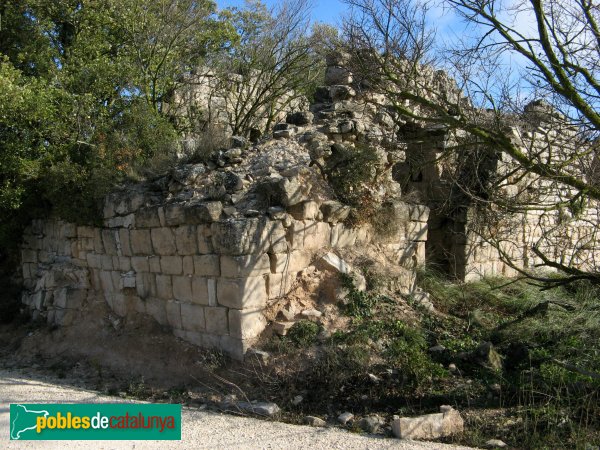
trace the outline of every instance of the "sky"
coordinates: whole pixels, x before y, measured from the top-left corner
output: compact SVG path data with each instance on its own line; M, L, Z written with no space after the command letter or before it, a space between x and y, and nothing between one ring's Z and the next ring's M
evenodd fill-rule
M348 7L339 0L315 0L314 2L315 6L312 15L312 20L328 23L334 25L339 22L339 20L342 14ZM215 0L219 8L224 8L233 6L240 7L244 6L244 0ZM263 0L263 3L270 7L276 6L279 2L276 0Z

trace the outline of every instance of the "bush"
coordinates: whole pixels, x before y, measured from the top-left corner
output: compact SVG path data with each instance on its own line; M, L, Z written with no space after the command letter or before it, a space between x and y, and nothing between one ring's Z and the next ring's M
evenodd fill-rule
M316 341L320 328L317 323L307 320L302 320L295 323L289 330L287 334L288 339L297 347L307 347L314 344Z

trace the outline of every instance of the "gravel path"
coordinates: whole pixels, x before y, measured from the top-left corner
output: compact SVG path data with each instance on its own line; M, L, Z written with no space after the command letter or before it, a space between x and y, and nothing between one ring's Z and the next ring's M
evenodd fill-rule
M314 428L240 417L212 412L184 408L182 414L182 441L8 441L9 433L9 404L13 403L112 402L124 402L119 398L101 396L94 392L76 388L57 385L0 369L0 448L15 449L139 449L300 449L399 449L414 450L437 449L456 449L465 448L436 443L403 441L355 434L333 428Z

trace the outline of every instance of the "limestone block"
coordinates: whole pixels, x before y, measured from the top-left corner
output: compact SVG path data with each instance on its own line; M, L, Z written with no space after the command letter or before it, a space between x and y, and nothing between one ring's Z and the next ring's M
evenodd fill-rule
M234 337L230 336L221 336L219 342L219 348L230 356L231 358L239 360L243 360L245 352L251 347L252 340L249 341Z
M140 298L145 299L149 297L156 297L156 282L155 275L148 273L136 273L136 288L137 294Z
M295 273L309 266L311 261L312 255L310 252L299 250L295 250L288 253L278 254L273 254L269 255L271 264L271 273Z
M151 273L159 273L161 272L160 263L160 256L147 256L145 257L148 262L148 267Z
M229 335L229 324L228 319L227 308L221 307L208 307L204 309L206 325L206 332L211 334L220 335Z
M331 230L331 246L339 248L347 247L351 247L355 245L358 233L356 229L352 228L348 228L340 223L333 226Z
M323 221L331 223L335 223L345 221L351 211L351 207L336 201L326 201L321 205L320 210L323 215Z
M233 278L241 277L256 276L270 273L271 267L269 256L264 253L263 254L253 255L232 256L224 255L220 257L220 266L221 276Z
M149 230L130 230L130 237L131 247L133 254L138 255L150 255L154 254L152 244L151 235Z
M164 207L164 215L167 226L176 226L181 225L185 223L185 205L182 203L172 203Z
M204 307L194 304L181 303L181 314L182 328L187 331L197 332L201 332L205 331L205 324Z
M173 230L175 237L177 252L177 254L182 255L194 255L198 253L197 241L196 240L197 231L196 226L191 225L187 225L174 228Z
M114 269L113 265L112 256L103 254L104 255L100 255L101 267L104 270L112 270Z
M121 255L126 256L131 256L134 254L131 250L131 239L129 233L129 229L123 228L117 231L117 239L119 243L119 247L121 250Z
M243 339L252 339L256 337L266 328L267 322L261 311L249 310L243 310L229 309L229 331L231 336Z
M150 272L149 266L148 257L142 256L135 256L131 258L131 265L134 271L139 272L137 273L146 272Z
M161 270L164 274L175 275L181 275L183 271L182 258L181 256L161 256L160 260Z
M268 253L280 253L284 252L288 250L287 233L285 228L280 220L276 220L272 221L268 221L266 224L265 231L269 244Z
M220 276L220 260L219 255L195 255L193 257L195 274L199 276Z
M191 256L183 256L182 258L183 272L184 275L193 275L194 273L194 266L193 257Z
M410 221L426 222L428 221L430 210L427 206L423 205L415 204L408 204Z
M102 230L102 240L104 248L106 254L111 255L116 255L118 254L117 250L116 233L114 230L108 230L104 229L106 230Z
M441 413L430 414L416 417L406 417L395 419L392 423L392 430L395 436L401 439L430 440L437 439L455 434L462 433L464 429L464 422L459 412L448 406L440 406Z
M80 238L92 238L93 240L94 234L94 229L93 227L85 226L78 226L77 229L77 236Z
M299 220L303 220L307 219L311 220L316 218L319 212L319 206L317 202L313 201L307 201L295 205L290 207L288 211L295 219Z
M228 307L238 309L257 309L265 307L267 298L265 278L261 277L251 277L247 278L240 278L236 279L224 278L217 279L217 296L218 304Z
M191 280L192 297L191 302L198 304L204 305L208 305L210 304L209 300L208 283L209 280L203 277L192 277Z
M167 323L172 327L178 329L182 329L181 306L180 302L173 300L168 300L165 304L167 319Z
M136 288L136 277L135 272L131 271L131 272L122 273L121 275L120 284L120 289L132 288Z
M212 237L212 233L210 225L201 225L196 228L197 230L198 250L200 254L209 254L213 253Z
M427 241L428 224L424 222L408 222L406 225L406 231L408 239L416 241Z
M156 293L159 298L167 300L171 300L173 298L173 294L172 277L167 275L156 274Z
M98 255L93 253L89 253L86 255L86 259L88 267L92 269L98 269L102 268L102 264L101 257Z
M171 255L175 255L177 251L175 239L172 229L164 227L166 228L157 228L151 229L151 236L153 249L156 254L166 256Z
M38 262L38 258L37 251L35 250L31 250L23 249L21 252L21 262L24 263L36 263Z
M213 223L211 227L212 233L212 242L216 252L227 255L240 255L266 252L269 246L268 239L265 234L265 224L266 220L263 218L248 218L246 219L232 219L220 222Z
M157 208L141 208L136 212L135 223L137 228L156 228L161 227L161 225L158 214Z
M166 308L166 302L165 300L152 297L146 299L145 303L146 309L146 313L152 316L159 324L164 325L168 325L169 323L168 316Z
M209 201L211 202L191 203L186 206L185 213L185 223L192 224L212 223L218 221L221 216L223 208L222 203L218 201Z
M312 186L302 181L296 176L289 178L282 178L278 180L272 185L276 196L283 206L289 207L297 204L301 202L309 200L310 191Z
M302 221L293 220L287 230L287 240L291 249L303 249L304 245L304 240L306 224Z
M159 218L159 222L161 227L166 227L167 225L165 216L165 212L163 207L158 207L157 209L157 213Z
M216 284L216 280L211 278L207 280L208 300L208 305L211 306L217 306L217 297Z
M329 246L331 242L331 227L327 222L309 221L305 221L303 248L305 250L315 250L324 248Z
M119 216L108 219L104 221L105 226L109 228L131 228L135 226L135 218L134 214L130 214L123 216Z
M173 292L173 297L177 300L185 302L193 302L192 287L192 281L191 277L183 275L185 276L172 276Z

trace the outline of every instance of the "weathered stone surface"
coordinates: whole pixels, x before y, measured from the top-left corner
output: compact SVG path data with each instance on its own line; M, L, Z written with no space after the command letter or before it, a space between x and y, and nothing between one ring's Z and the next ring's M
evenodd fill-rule
M430 440L437 439L459 433L463 432L464 424L463 420L459 412L448 406L442 406L439 413L431 414L410 418L406 417L397 419L392 422L392 430L395 436L401 439Z
M348 100L355 96L356 94L355 90L351 87L346 85L331 85L329 91L330 95L333 102L341 101L344 100Z
M265 235L265 220L257 218L250 218L248 219L235 219L214 223L211 228L212 232L212 241L216 252L226 255L239 255L261 253L265 253L270 245Z
M351 84L353 80L352 74L347 70L341 67L333 66L328 66L325 75L325 83L330 86L335 85L340 85Z
M221 267L220 272L222 277L236 278L240 277L257 276L270 273L271 269L271 265L269 255L262 253L264 254L253 255L231 256L225 255L220 257L220 263Z
M203 277L192 277L191 281L192 297L191 301L197 304L214 306L215 305L210 305L208 287L208 280Z
M167 325L169 324L167 312L166 307L166 301L164 300L151 297L151 298L146 299L145 303L146 309L145 307L146 313L154 317L157 322L162 325Z
M210 276L220 276L220 259L219 255L194 255L193 259L194 263L194 270L196 275L209 277Z
M292 178L283 178L277 183L278 196L282 205L287 207L292 206L304 201L308 200L308 195L309 195L311 186L301 182L296 176Z
M251 310L245 310L229 309L229 329L231 336L243 339L252 339L259 335L264 329L267 323L265 318L261 311Z
M307 111L300 111L288 114L286 118L286 122L290 124L302 126L312 123L314 116L311 112Z
M229 335L229 325L227 312L227 308L221 307L208 307L204 309L206 325L206 332L211 334L220 335Z
M333 201L326 201L321 205L320 210L323 215L323 220L330 223L335 223L344 221L347 218L351 211L351 207L343 204L339 202L331 200Z
M210 202L193 203L186 206L185 213L185 219L186 223L190 224L211 223L219 220L223 210L223 204L219 201L208 201Z
M182 256L162 256L160 259L160 263L162 272L169 275L181 275L183 272Z
M365 431L369 433L374 433L378 432L381 426L385 424L385 422L383 418L377 415L371 415L362 418L358 423L359 427Z
M193 298L192 291L192 281L190 277L185 275L181 276L172 276L173 293L173 297L177 300L184 302L192 302Z
M337 417L338 422L343 425L347 425L347 424L352 422L354 418L354 414L353 414L349 412L344 412Z
M157 208L141 208L136 212L135 219L136 227L141 228L157 228L161 226L158 214Z
M151 236L153 248L155 253L159 255L175 255L177 252L175 241L175 237L172 230L169 228L155 228L151 230Z
M273 254L269 255L271 263L271 273L295 273L309 266L311 261L312 255L311 253L300 250L295 250L289 253Z
M353 228L349 228L340 223L334 225L331 229L331 246L339 248L349 247L353 247L355 245L358 235L357 230Z
M217 295L218 303L224 306L236 309L259 309L265 307L267 298L265 278L261 277L251 277L247 278L239 278L235 279L221 278L217 279Z
M181 314L182 328L187 331L200 332L205 331L205 322L204 307L194 304L180 303L181 310Z
M164 215L165 221L167 226L177 226L186 223L186 219L185 214L186 205L182 203L172 203L164 206Z
M277 298L283 297L290 291L293 286L296 279L296 273L284 272L286 273L282 273L270 274L267 279L268 299L271 300Z
M310 426L317 427L324 427L327 425L326 421L318 417L314 416L305 416L304 419L304 423Z
M275 403L269 402L238 402L234 406L245 412L258 415L271 417L279 413L280 409Z
M172 327L176 329L182 329L181 306L180 302L173 300L168 300L165 304L167 319L168 324Z
M314 201L307 201L295 205L289 208L289 212L294 218L298 220L311 219L315 219L319 212L319 205Z
M156 292L158 297L165 300L169 300L173 299L173 292L172 277L168 275L162 275L158 274L160 275L156 275Z
M130 230L130 236L131 246L133 254L138 255L153 255L153 250L150 231L148 230ZM102 253L102 251L95 250L98 253Z
M289 330L295 323L296 322L288 321L276 321L271 324L271 325L273 332L279 335L284 336L286 335Z
M175 237L175 241L177 250L177 254L182 255L194 255L198 253L197 241L196 238L197 234L197 230L195 226L191 225L187 225L174 228L173 231Z

